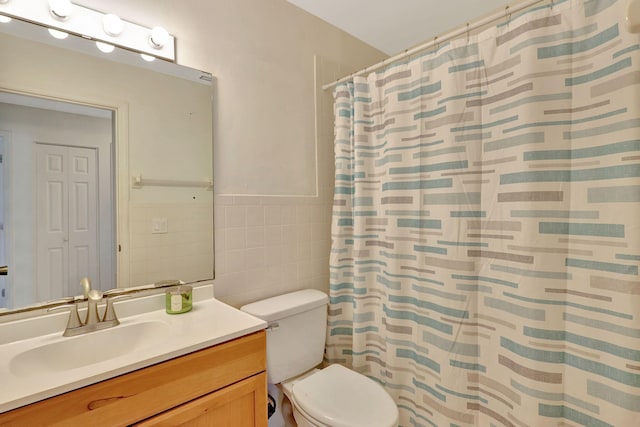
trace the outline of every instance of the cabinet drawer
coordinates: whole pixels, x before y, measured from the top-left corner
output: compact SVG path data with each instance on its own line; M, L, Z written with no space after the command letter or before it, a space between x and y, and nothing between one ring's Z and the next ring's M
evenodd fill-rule
M266 335L263 330L249 335L117 377L16 409L0 415L0 425L57 425L125 426L145 419L264 371L266 367Z
M266 373L264 372L196 399L192 401L134 425L138 427L165 427L178 426L203 427L207 426L226 427L264 427L268 426L267 413Z

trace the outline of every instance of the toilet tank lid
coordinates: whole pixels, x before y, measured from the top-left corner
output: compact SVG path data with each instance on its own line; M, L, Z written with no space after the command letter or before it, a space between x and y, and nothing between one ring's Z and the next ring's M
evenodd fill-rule
M293 292L273 297L242 306L241 310L269 322L281 319L324 305L328 304L328 296L324 293L318 290L312 289L306 289L299 291Z

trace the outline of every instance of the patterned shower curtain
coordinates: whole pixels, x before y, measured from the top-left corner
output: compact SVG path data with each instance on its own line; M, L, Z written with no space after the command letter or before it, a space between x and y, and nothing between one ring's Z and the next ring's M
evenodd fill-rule
M627 32L624 21L626 0L556 0L553 5L536 6L476 35L437 46L418 57L335 88L335 149L336 179L332 226L331 275L327 362L344 364L380 382L398 403L401 426L640 426L640 104L640 36Z

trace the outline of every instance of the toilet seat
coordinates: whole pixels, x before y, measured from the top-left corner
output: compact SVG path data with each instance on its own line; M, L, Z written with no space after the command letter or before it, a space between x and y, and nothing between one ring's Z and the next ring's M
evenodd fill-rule
M396 426L398 422L398 410L392 399L379 384L363 375L335 363L293 384L292 393L294 399L300 410L321 424L336 427L387 427Z

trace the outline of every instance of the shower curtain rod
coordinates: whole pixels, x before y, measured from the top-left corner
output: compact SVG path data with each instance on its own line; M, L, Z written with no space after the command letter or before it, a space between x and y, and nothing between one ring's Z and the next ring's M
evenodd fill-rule
M511 15L519 12L536 4L548 1L553 8L554 0L528 0L513 6L507 5L504 10L496 12L472 24L468 23L464 26L443 35L437 36L427 42L388 58L378 63L350 74L333 82L323 85L323 91L334 87L338 84L349 80L356 76L379 69L385 66L396 62L427 49L437 44L448 41L469 33L502 18L511 19Z

